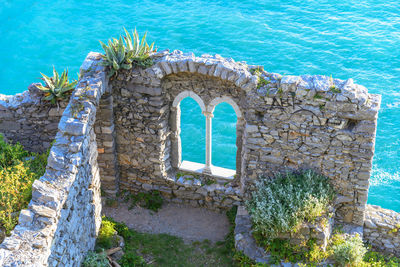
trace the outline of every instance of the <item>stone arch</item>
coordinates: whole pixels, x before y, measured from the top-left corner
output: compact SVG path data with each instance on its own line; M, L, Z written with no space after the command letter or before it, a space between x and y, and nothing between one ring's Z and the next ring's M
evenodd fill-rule
M212 76L199 73L180 72L164 76L162 83L162 90L167 93L167 97L170 101L170 118L169 125L172 133L169 135L170 145L170 166L176 169L182 169L187 171L187 166L190 162L183 161L182 156L182 150L180 136L181 128L180 118L181 112L179 104L185 97L192 97L200 106L203 114L206 118L206 137L205 162L201 172L207 175L215 176L224 179L234 179L239 182L241 176L242 164L244 159L242 151L245 121L243 112L244 108L244 103L238 101L246 96L246 91L241 87L237 86L233 81L228 80L224 80L219 77ZM212 142L211 138L212 134L212 118L215 107L222 102L228 103L234 110L237 119L236 126L236 143L237 151L235 155L236 159L235 167L231 170L221 167L213 166L211 162L212 156ZM193 162L193 166L198 163Z
M187 90L178 94L175 98L172 104L172 108L177 108L181 101L187 97L190 97L196 101L200 107L202 112L204 112L207 110L203 101L197 94L192 91Z
M223 96L214 98L207 106L207 110L209 113L213 113L217 105L221 103L227 103L232 106L235 112L237 118L236 127L236 145L237 149L236 156L236 173L238 177L240 177L242 166L242 154L243 134L243 130L245 122L243 115L238 105L231 97L225 95Z
M243 164L246 159L244 150L242 151L245 124L246 124L243 112L244 108L238 101L253 90L257 88L258 76L250 73L248 65L241 62L236 62L230 58L224 58L219 55L204 55L196 57L193 53L186 53L176 50L172 52L166 51L158 53L153 66L144 70L140 74L140 83L147 88L153 88L149 91L158 95L165 93L170 101L169 111L169 120L170 134L168 135L169 143L165 148L169 155L170 161L165 164L165 169L172 168L179 169L182 162L182 152L180 136L180 109L179 105L180 101L186 97L190 96L199 104L206 119L206 134L211 126L212 113L209 112L220 102L227 102L233 107L237 117L236 136L237 156L235 181L239 181L243 178L241 173ZM189 88L183 88L179 91L172 92L165 88L168 77L179 77L179 75L195 76L218 80L225 84L230 83L231 87L226 90L215 95L203 95L203 93ZM210 141L206 139L206 163L203 173L207 173L210 166L212 167L210 153ZM207 94L208 88L204 87L204 93ZM188 90L192 90L193 94ZM205 103L204 107L201 103ZM187 85L190 86L190 81Z
M215 109L216 106L221 103L225 102L231 105L235 112L238 119L238 120L243 118L242 112L241 111L239 107L233 99L228 96L221 96L223 97L218 97L213 99L209 104L207 107L207 111L211 113L213 113Z
M205 54L200 57L195 57L194 53L186 53L176 50L171 53L165 53L152 68L146 69L147 75L160 81L166 76L172 74L176 74L184 72L195 73L219 78L223 80L232 82L237 86L248 92L256 87L258 82L258 77L250 73L247 65L240 62L236 62L233 60L224 58L217 54L215 55L209 55ZM152 79L148 80L152 84Z

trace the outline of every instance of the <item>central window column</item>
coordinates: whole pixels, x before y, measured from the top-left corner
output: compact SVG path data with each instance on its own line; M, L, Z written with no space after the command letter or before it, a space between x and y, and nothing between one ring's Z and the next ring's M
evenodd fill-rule
M210 112L204 111L203 114L205 115L206 119L206 153L205 166L202 173L211 175L211 166L212 138L212 119L214 115Z

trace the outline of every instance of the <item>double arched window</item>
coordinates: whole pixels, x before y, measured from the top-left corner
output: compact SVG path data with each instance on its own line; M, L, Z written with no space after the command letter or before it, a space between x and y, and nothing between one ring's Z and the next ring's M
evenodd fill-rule
M224 96L215 98L206 106L201 98L195 93L191 91L183 91L176 96L172 104L171 124L172 132L172 162L173 166L181 170L186 171L201 173L227 179L233 179L234 176L240 168L240 162L236 159L236 170L229 169L215 166L212 165L212 120L215 107L219 104L224 102L230 104L235 112L237 119L237 124L243 124L243 118L242 113L234 100L228 96ZM182 151L180 133L180 120L181 116L180 103L184 98L189 97L196 101L206 119L205 136L206 136L205 149L205 164L186 161L182 161ZM241 149L238 147L236 158L240 158ZM237 132L237 139L242 135Z

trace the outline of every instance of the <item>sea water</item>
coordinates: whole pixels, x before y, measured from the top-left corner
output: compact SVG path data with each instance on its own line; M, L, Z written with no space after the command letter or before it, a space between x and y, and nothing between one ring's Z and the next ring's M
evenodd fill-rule
M267 71L293 75L310 74L321 74L343 79L353 78L356 83L366 86L370 93L382 94L382 106L379 115L375 154L368 202L400 211L400 7L399 0L310 0L306 1L294 0L279 1L275 0L185 1L160 0L156 1L109 0L97 1L57 0L28 1L24 0L0 0L0 93L13 94L24 91L30 83L39 81L40 72L50 74L53 65L60 71L68 67L71 76L75 78L81 63L89 51L101 51L98 40L105 41L122 33L122 28L132 29L136 27L141 34L148 30L148 40L156 42L157 47L192 51L198 55L205 53L216 53L252 64L264 65ZM232 108L224 103L217 106L213 123L212 164L235 169L235 116ZM205 120L197 104L192 99L186 99L181 102L183 159L204 163Z

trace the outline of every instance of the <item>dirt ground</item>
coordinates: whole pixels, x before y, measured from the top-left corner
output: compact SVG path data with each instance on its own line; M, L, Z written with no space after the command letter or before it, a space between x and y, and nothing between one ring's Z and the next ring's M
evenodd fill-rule
M103 205L102 214L110 217L119 222L123 222L129 227L139 232L152 233L164 233L180 237L187 243L194 241L202 241L206 239L210 240L212 243L223 240L229 231L229 221L224 213L220 213L197 207L192 207L188 205L169 203L164 203L163 207L158 212L154 212L141 207L135 207L129 211L130 203L120 203L115 207L108 207Z

